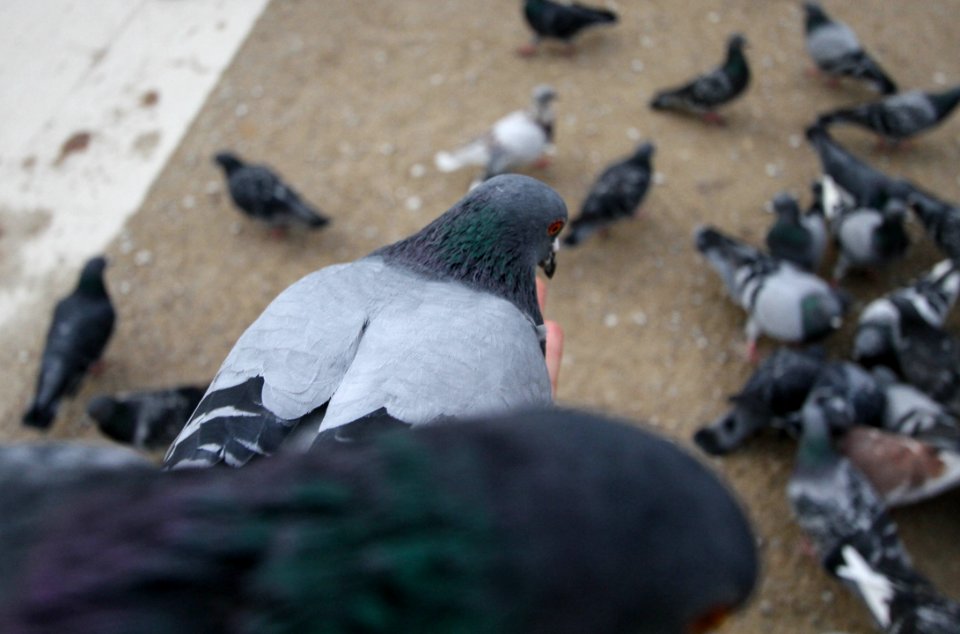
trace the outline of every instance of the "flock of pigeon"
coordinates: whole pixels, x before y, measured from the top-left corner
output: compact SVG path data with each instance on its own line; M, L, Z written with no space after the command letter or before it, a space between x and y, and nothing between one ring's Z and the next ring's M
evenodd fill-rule
M476 139L434 158L443 173L473 165L481 170L467 195L421 231L358 260L319 269L283 291L239 339L209 385L95 397L86 409L105 435L143 450L167 449L164 474L134 456L95 448L45 444L0 448L0 509L19 520L0 524L0 534L18 556L0 560L0 614L5 631L100 631L108 624L125 624L123 631L232 631L230 620L244 622L244 631L297 631L297 624L314 623L322 630L421 631L442 623L459 631L705 631L743 604L755 584L757 562L751 529L733 497L712 475L674 446L645 433L586 414L554 409L544 354L547 331L534 286L537 266L552 277L558 245L575 246L637 212L652 182L653 142L647 141L600 173L569 225L565 202L546 184L511 172L545 160L553 144L553 87L536 86L530 108L507 114ZM824 568L857 591L884 632L960 632L960 605L940 594L912 565L885 508L927 498L960 483L960 343L942 327L960 292L960 210L911 183L884 175L833 140L830 125L861 125L895 145L938 124L960 103L960 87L940 94L901 91L850 30L812 2L805 4L807 49L818 69L830 77L863 80L887 97L875 102L822 114L806 131L823 167L807 212L788 194L777 195L765 251L707 225L696 230L695 245L746 313L747 356L756 361L759 337L806 345L838 330L851 301L838 285L851 269L879 268L902 256L910 244L902 223L911 209L949 259L867 306L860 318L851 361L829 360L820 348L780 348L762 361L724 415L695 434L695 444L711 454L729 453L762 428L777 427L801 438L796 469L787 491L797 519L818 550ZM85 374L95 369L113 330L115 316L104 280L105 258L89 260L73 293L56 305L33 398L22 422L44 430L53 423L60 399L74 393ZM331 221L270 170L223 151L216 155L237 208L280 233L293 227L322 228ZM718 110L750 87L745 37L733 34L723 63L714 70L656 94L649 107L691 114L722 125ZM609 9L526 0L522 9L535 38L518 53L532 56L543 39L559 40L569 50L581 29L618 21ZM38 458L51 466L46 475L23 481L21 465ZM830 242L837 251L832 284L818 275ZM665 551L653 545L668 539L683 546ZM483 346L464 345L464 331Z

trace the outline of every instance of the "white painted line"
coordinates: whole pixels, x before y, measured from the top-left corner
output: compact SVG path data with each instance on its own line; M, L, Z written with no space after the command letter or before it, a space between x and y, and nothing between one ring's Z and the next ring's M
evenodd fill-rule
M9 259L7 270L17 270L17 279L0 281L0 328L39 289L56 267L78 270L86 258L102 250L136 210L220 76L269 0L193 0L184 3L165 0L2 0L0 6L0 84L6 87L0 98L0 222L35 226L22 243L0 251L0 263ZM63 153L64 145L71 139L84 149Z

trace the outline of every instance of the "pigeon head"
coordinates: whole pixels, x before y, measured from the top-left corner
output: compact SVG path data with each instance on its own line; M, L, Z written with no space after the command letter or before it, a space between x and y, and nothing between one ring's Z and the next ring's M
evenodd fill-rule
M107 436L121 442L132 442L134 428L131 420L124 416L123 405L110 396L100 395L91 399L87 404L86 413L96 423L98 428Z
M794 224L798 222L800 215L800 210L797 202L795 198L789 194L782 192L776 195L772 202L774 210L777 216L785 219Z
M728 50L730 53L737 52L742 52L747 45L746 37L739 33L736 33L731 35L728 41Z
M535 280L536 266L541 266L548 277L554 274L557 237L567 222L567 210L564 201L553 189L538 180L523 175L509 174L491 178L475 188L450 209L415 235L373 253L387 260L433 278L452 280L505 298L533 317L538 324L543 322L536 299Z
M86 294L99 295L105 294L106 290L103 278L104 271L107 265L107 259L102 256L97 256L87 261L81 272L77 288L82 292Z
M642 164L648 164L654 155L656 150L656 145L648 141L642 143L637 147L631 160L633 163Z
M214 162L221 166L226 171L227 175L243 166L243 163L238 156L231 152L227 151L221 151L214 156Z
M831 22L829 17L818 2L804 2L806 32L808 32L821 25Z
M533 88L532 97L535 104L540 107L545 107L555 99L557 98L557 94L551 85L541 84Z
M745 75L749 75L749 70L744 52L748 44L746 38L741 34L735 33L728 39L727 56L725 66L728 72L735 77Z
M827 295L821 294L810 294L802 299L800 305L804 337L804 341L813 341L826 336L841 327L843 321L842 316L846 310L845 303L840 295L834 294Z
M819 388L810 394L805 402L801 411L802 429L801 442L798 451L799 461L809 465L832 461L836 455L832 442L831 428L841 429L850 426L849 409L842 398L829 388Z

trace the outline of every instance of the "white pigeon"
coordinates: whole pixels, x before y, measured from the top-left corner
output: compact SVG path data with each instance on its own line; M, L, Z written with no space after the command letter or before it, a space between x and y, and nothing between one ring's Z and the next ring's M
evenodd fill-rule
M552 149L555 116L551 105L557 94L550 85L539 85L533 90L531 107L527 110L517 110L499 119L482 135L455 150L438 152L435 156L435 165L441 172L451 172L470 165L483 166L482 180L530 165Z

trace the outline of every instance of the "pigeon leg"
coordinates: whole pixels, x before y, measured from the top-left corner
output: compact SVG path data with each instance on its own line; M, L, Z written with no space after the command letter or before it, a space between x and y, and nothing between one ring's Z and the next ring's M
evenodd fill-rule
M530 57L534 55L538 52L539 44L538 38L533 38L533 40L517 48L517 54L523 57Z
M278 240L282 240L286 239L287 235L287 228L283 226L277 226L270 229L270 236L274 239Z
M703 120L708 123L721 126L724 126L726 123L723 117L718 113L714 111L710 111L703 114Z
M543 155L533 164L535 168L540 169L544 169L550 166L551 162L550 156Z
M102 359L98 359L89 366L88 371L90 375L96 378L102 375L106 369L107 365L106 361Z

